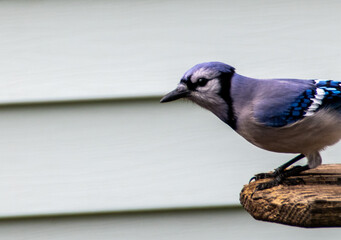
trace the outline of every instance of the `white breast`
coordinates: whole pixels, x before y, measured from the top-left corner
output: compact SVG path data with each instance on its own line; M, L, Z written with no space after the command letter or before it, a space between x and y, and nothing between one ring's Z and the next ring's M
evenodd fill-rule
M254 145L267 150L276 152L309 154L314 152L318 152L326 147L334 144L341 139L341 115L335 111L329 110L320 110L312 116L308 116L301 120L292 124L282 127L277 128L275 127L268 127L255 122L252 116L246 117L244 116L238 124L237 128L237 132Z

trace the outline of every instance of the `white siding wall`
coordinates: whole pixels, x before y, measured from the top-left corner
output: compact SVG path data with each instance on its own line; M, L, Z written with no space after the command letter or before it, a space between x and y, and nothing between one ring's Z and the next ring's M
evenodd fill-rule
M276 225L256 222L240 210L224 209L167 213L82 217L33 219L29 217L51 215L101 213L163 209L219 207L237 205L240 190L253 174L276 167L291 156L266 152L250 145L211 114L191 104L180 102L164 105L157 103L161 95L175 87L178 80L185 70L197 62L217 60L232 64L242 74L258 77L341 78L341 57L340 53L341 29L340 1L250 1L179 1L0 1L0 141L1 168L0 173L0 235L9 239L25 239L29 236L39 236L43 239L89 239L93 236L108 239L114 236L126 239L158 239L225 238L231 236L237 239L249 238L253 232L264 233L281 231L308 239L319 238L325 231L320 230L311 236L304 231ZM326 162L337 162L341 152L338 145L322 154ZM336 236L338 230L328 231ZM5 220L10 217L17 220Z
M143 239L152 240L203 240L212 239L216 240L237 239L269 240L308 239L306 240L318 239L339 240L341 235L341 231L336 228L314 229L314 230L289 227L282 225L263 222L259 222L253 219L246 213L239 210L227 209L211 209L213 210L191 211L182 211L158 213L137 213L95 216L66 217L56 218L29 219L0 221L0 226L1 240L63 240L67 239L74 240L88 240L92 239L109 240L115 239L126 240L139 240Z
M194 64L202 61L217 60L232 64L240 73L258 77L288 77L341 79L341 66L340 44L341 40L340 15L341 4L340 0L305 0L299 1L289 0L271 1L273 0L211 1L166 1L129 1L117 0L81 1L77 0L65 1L0 1L0 77L0 102L21 102L141 96L159 95L173 88L185 70Z
M180 102L166 105L159 104L158 99L140 101L83 103L1 107L0 112L0 151L2 161L0 171L0 192L3 193L0 199L0 216L43 215L53 214L134 210L237 205L241 188L256 173L272 169L289 159L292 155L277 154L261 150L251 145L231 130L213 115L193 105ZM330 162L338 160L339 152L336 147L322 155Z

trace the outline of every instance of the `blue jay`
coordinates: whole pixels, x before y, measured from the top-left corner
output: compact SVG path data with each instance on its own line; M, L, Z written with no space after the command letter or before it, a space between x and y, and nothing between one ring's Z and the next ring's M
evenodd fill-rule
M268 182L259 184L256 190L262 190L281 184L287 177L296 175L301 172L319 166L322 161L319 152L328 146L333 145L341 139L341 82L330 80L273 79L258 79L247 77L237 74L232 66L219 62L206 62L194 66L183 75L176 89L164 96L160 102L167 102L183 98L190 100L213 113L249 142L265 150L284 153L298 153L298 156L277 168L273 172L256 174L252 179L274 178ZM291 165L304 157L308 159L308 164L304 166L297 166L287 169Z

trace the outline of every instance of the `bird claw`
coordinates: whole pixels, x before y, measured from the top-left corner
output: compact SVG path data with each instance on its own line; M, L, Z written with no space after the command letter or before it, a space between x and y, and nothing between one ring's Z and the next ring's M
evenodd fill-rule
M274 177L274 179L267 182L261 183L258 184L255 188L252 194L251 193L251 198L253 198L253 195L258 191L264 190L272 188L281 184L284 184L289 186L293 186L303 184L305 184L305 181L301 178L286 178L292 174L288 174L292 171L288 171L288 172L281 173ZM299 169L302 167L295 167L292 169L297 170L295 169Z
M269 189L273 187L277 186L283 183L287 185L292 185L305 184L304 180L300 178L292 179L293 178L288 179L288 177L297 176L303 171L308 170L309 166L308 165L302 166L295 166L291 168L288 169L289 166L296 162L304 157L304 156L305 155L301 154L299 155L288 162L275 169L273 172L267 173L260 173L255 175L250 179L249 183L254 180L256 181L260 179L263 179L272 178L274 179L263 183L259 183L255 188L251 196L252 200L254 195L257 191Z
M253 181L253 180L256 181L261 179L272 178L276 176L273 172L269 172L271 173L260 173L253 176L249 181L249 183Z
M255 182L257 180L256 176L254 176L249 180L249 184L250 183L254 180Z
M251 193L251 198L253 198L253 195L258 191L260 191L272 188L273 187L280 185L282 181L280 179L276 178L275 179L267 182L258 184L255 188L252 194Z

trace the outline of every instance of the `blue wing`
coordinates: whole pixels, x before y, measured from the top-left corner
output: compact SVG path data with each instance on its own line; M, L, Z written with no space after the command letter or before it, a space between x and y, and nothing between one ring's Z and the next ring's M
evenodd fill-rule
M314 84L310 85L304 89L300 89L298 94L288 94L288 97L283 96L278 100L270 107L266 107L260 110L255 116L258 121L270 127L282 127L291 124L304 118L313 115L322 108L329 107L333 108L341 112L341 82L329 80L314 80Z
M321 108L326 107L330 107L336 110L341 111L341 82L337 81L329 80L316 80L316 86L318 90L320 89L324 91L324 98L322 99L322 103Z

